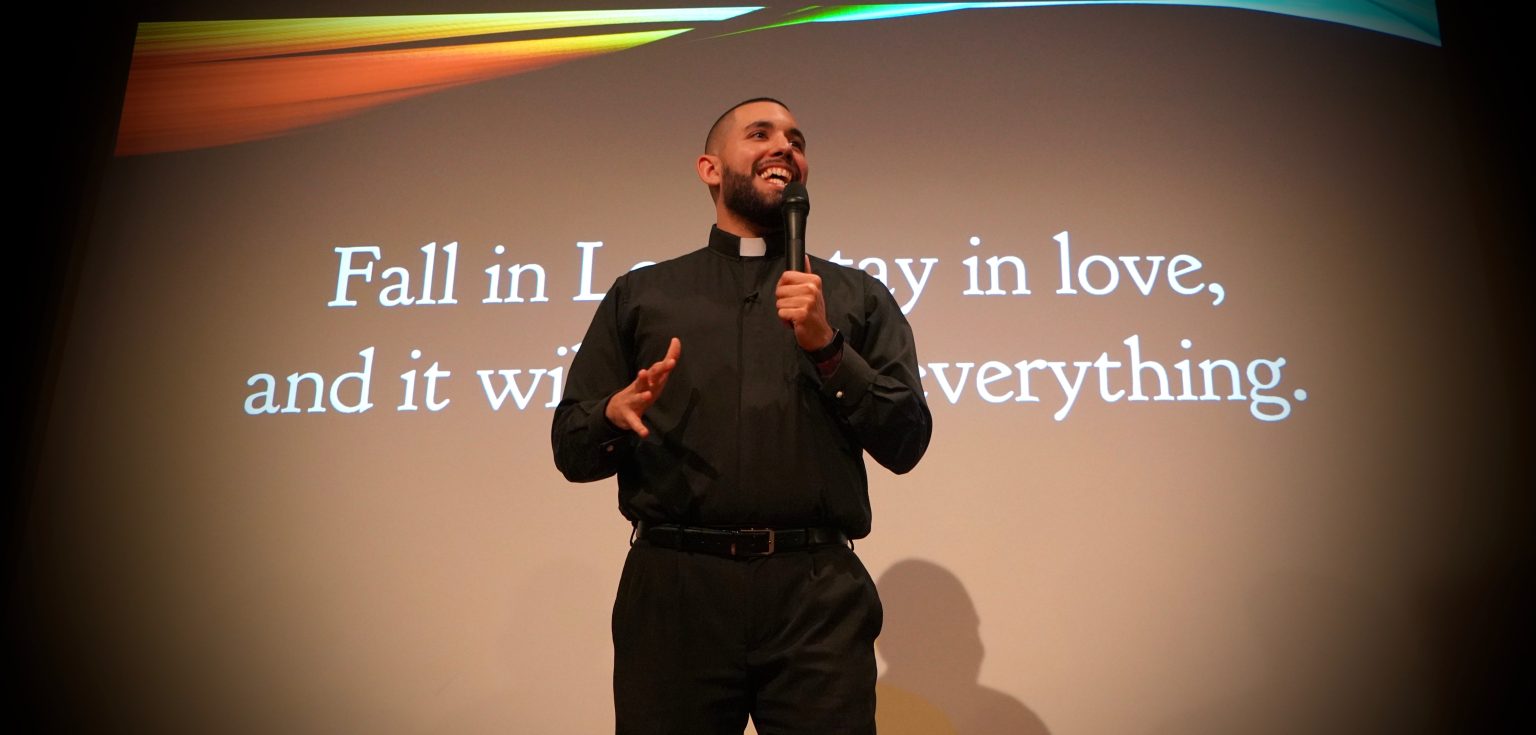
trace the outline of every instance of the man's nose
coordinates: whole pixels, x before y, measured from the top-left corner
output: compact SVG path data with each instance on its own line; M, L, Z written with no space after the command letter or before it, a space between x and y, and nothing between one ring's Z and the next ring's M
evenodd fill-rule
M793 147L789 137L783 133L774 135L771 140L773 153L780 154L788 156Z

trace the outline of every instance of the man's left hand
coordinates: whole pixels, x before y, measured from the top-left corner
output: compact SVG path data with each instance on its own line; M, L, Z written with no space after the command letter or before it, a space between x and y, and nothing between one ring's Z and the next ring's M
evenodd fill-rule
M788 325L793 327L797 343L803 351L813 352L827 346L836 334L827 321L820 277L810 272L810 260L806 257L806 272L788 271L784 272L777 284L775 293L778 316Z

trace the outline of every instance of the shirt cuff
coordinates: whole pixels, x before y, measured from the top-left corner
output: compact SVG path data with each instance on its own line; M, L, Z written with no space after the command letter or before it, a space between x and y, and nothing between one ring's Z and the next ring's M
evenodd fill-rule
M606 409L612 395L598 405L588 419L588 434L596 444L600 453L604 454L613 453L632 435L630 431L617 427L606 418Z
M863 399L877 376L876 372L852 347L845 343L842 349L841 358L836 370L830 375L823 378L821 389L822 394L837 404L845 415L853 412Z

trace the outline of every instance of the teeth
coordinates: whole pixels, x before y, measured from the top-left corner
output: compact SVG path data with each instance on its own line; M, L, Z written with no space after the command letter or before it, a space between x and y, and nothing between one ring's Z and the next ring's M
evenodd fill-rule
M768 179L775 176L781 177L786 182L792 178L788 169L783 167L776 167L770 167L764 170L759 174L760 178Z

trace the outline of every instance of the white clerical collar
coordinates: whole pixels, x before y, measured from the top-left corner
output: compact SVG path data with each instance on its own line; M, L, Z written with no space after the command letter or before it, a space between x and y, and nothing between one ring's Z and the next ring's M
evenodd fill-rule
M761 238L740 238L739 255L745 257L756 257L765 255L767 251L767 245L765 240Z

